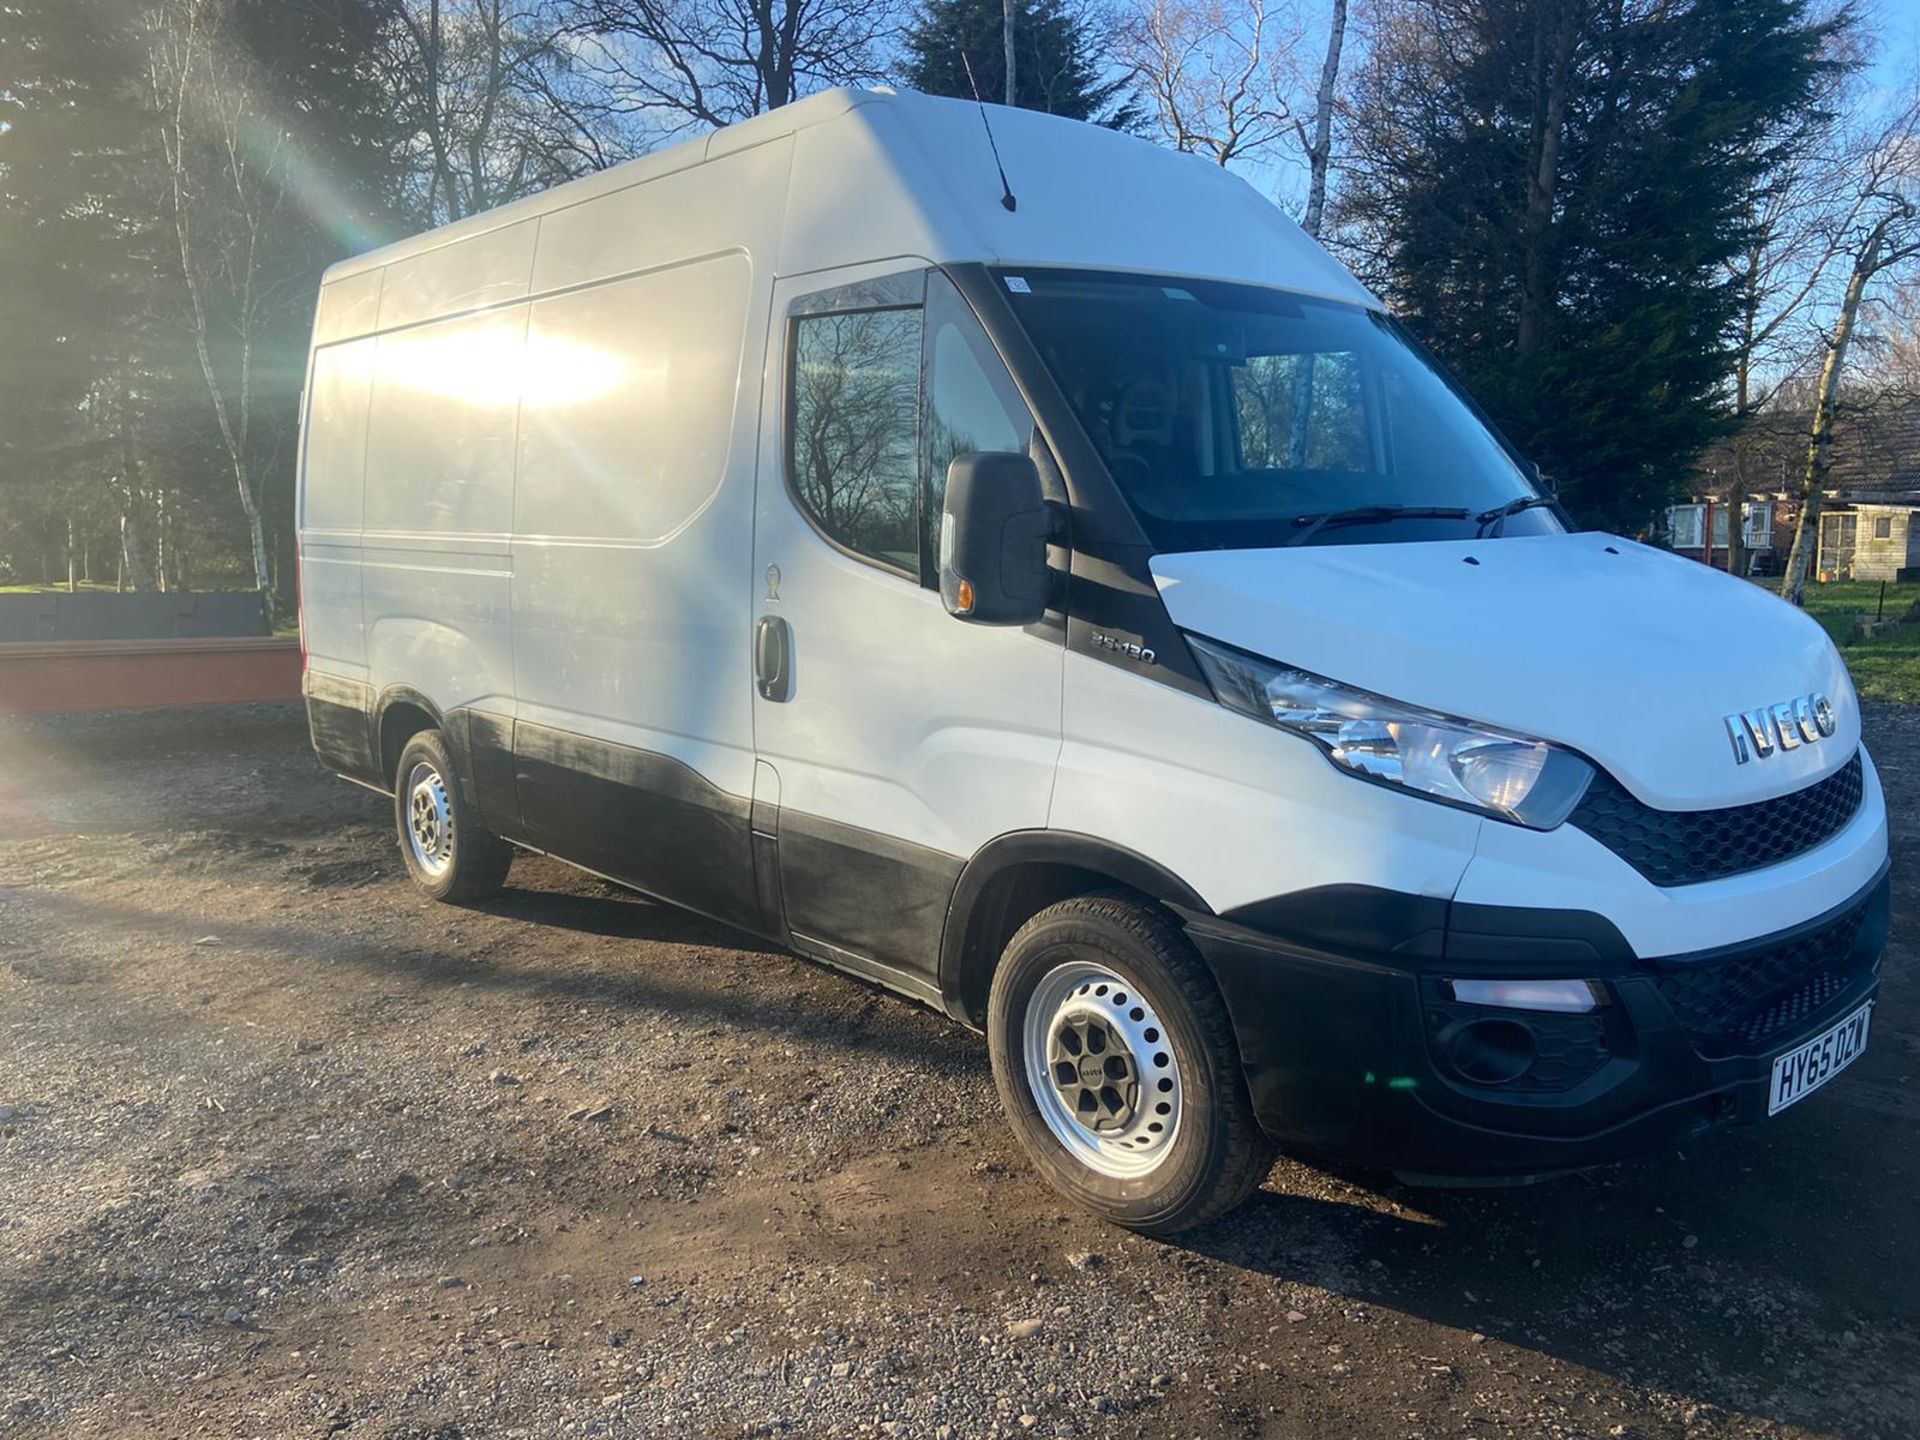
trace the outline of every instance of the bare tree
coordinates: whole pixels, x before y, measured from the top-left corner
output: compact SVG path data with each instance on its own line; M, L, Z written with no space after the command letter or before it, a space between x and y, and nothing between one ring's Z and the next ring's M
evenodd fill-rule
M1882 297L1876 309L1876 324L1871 346L1872 382L1880 392L1899 404L1920 405L1920 274L1903 280Z
M1205 154L1222 166L1261 154L1295 129L1295 119L1287 97L1293 81L1288 58L1300 35L1291 15L1281 12L1268 0L1148 0L1143 10L1123 33L1122 49L1152 104L1157 123L1167 141L1180 150Z
M1862 63L1853 27L1837 23L1829 41L1828 68L1813 102L1796 110L1779 132L1765 137L1759 145L1773 157L1771 177L1754 192L1747 248L1727 265L1727 277L1740 301L1733 347L1733 430L1729 452L1729 471L1715 496L1727 517L1726 567L1731 575L1745 570L1743 514L1754 488L1751 465L1773 436L1756 433L1756 419L1768 409L1783 386L1805 373L1806 325L1823 297L1852 225L1866 201L1837 146L1844 140L1843 118L1851 108Z
M1314 103L1311 132L1305 123L1296 119L1296 125L1309 170L1309 191L1302 226L1311 237L1320 238L1325 210L1327 183L1332 151L1332 129L1342 54L1347 28L1348 0L1333 0L1328 42Z
M197 357L248 530L255 580L272 621L276 604L251 433L260 389L256 357L275 299L269 251L272 223L286 193L279 173L288 160L290 137L271 117L271 107L245 56L226 44L228 0L162 0L151 9L150 81L165 175L167 219L171 222ZM146 549L123 524L123 552L129 557ZM130 484L134 460L129 446L124 462Z
M593 86L575 73L572 33L578 6L548 0L388 0L396 43L389 54L385 80L417 133L421 207L428 218L441 222L477 213L629 156L633 140L599 102Z
M882 49L894 26L894 12L887 0L565 0L562 33L568 46L570 72L578 84L595 88L592 113L613 123L646 125L662 136L725 125L786 104L820 86L867 83L883 77Z
M1325 218L1342 60L1348 32L1349 0L1330 0L1326 45L1308 103L1297 103L1293 96L1309 89L1298 59L1308 32L1302 0L1148 0L1143 10L1120 30L1120 49L1148 97L1162 135L1178 149L1204 154L1223 166L1269 155L1282 141L1292 141L1309 174L1302 226L1319 239Z
M1919 92L1859 145L1853 174L1860 205L1850 209L1837 237L1836 253L1848 269L1848 280L1837 310L1823 337L1823 356L1816 388L1799 497L1800 505L1783 594L1796 605L1803 603L1805 585L1817 544L1819 520L1829 480L1834 425L1847 358L1870 288L1920 258L1920 96Z
M1003 36L1005 76L1004 103L1010 107L1017 105L1016 74L1017 70L1016 49L1016 21L1018 0L1003 0Z

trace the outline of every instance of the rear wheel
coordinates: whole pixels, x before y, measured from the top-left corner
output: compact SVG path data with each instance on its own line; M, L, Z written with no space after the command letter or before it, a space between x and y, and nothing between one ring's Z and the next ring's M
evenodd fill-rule
M1074 1201L1115 1223L1148 1233L1171 1234L1215 1218L1242 1202L1269 1172L1277 1152L1255 1121L1230 1021L1204 965L1169 916L1130 895L1097 895L1061 902L1035 915L1011 940L993 979L987 1026L997 1087L1016 1134L1043 1177Z
M491 896L503 886L513 858L510 844L480 827L467 814L444 738L436 729L416 733L404 747L396 767L394 805L400 848L412 881L433 898L452 903L467 903Z

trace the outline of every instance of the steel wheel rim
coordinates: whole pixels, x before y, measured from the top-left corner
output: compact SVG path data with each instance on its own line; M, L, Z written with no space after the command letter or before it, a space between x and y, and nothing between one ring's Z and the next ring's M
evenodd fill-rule
M1152 997L1102 965L1074 960L1055 967L1040 978L1028 999L1023 1022L1023 1048L1028 1086L1041 1118L1057 1141L1080 1163L1109 1178L1129 1179L1151 1174L1170 1156L1182 1120L1184 1089L1179 1065Z
M433 764L422 761L412 767L407 784L407 840L415 862L425 874L436 879L444 875L453 863L454 829L451 801L445 781Z

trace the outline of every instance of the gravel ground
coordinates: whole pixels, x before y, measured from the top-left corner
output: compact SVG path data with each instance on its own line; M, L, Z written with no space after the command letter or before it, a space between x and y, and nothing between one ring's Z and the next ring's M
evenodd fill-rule
M1607 1171L1512 1191L1427 1191L1283 1161L1245 1211L1178 1244L1142 1241L1069 1210L1030 1175L998 1117L982 1043L928 1011L544 860L523 858L498 902L463 912L416 899L387 837L384 802L318 770L298 710L266 708L0 725L0 1434L100 1436L862 1436L1679 1437L1920 1434L1920 1102L1912 844L1897 850L1896 937L1869 1053L1843 1080L1776 1122ZM1876 710L1869 723L1904 843L1920 821L1920 710Z

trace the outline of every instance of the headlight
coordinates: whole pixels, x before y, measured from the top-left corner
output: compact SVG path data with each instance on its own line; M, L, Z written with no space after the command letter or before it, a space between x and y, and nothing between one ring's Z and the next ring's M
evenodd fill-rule
M1593 772L1585 760L1549 744L1386 699L1195 637L1188 638L1221 703L1315 741L1333 763L1365 778L1402 787L1538 829L1550 829L1564 822L1584 793Z

